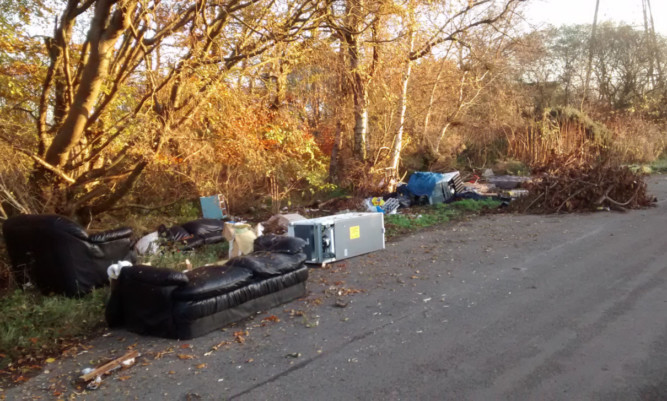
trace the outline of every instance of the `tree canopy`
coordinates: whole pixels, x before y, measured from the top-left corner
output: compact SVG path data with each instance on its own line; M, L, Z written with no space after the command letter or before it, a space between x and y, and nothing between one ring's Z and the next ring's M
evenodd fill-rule
M463 157L483 165L491 144L509 140L509 150L517 133L540 119L545 108L573 106L613 123L623 135L641 124L652 124L651 155L664 147L665 91L664 70L667 41L653 32L604 22L592 39L589 26L573 26L526 33L515 29L523 0L432 1L334 0L68 0L61 3L44 0L0 1L0 141L5 158L0 166L1 213L52 211L85 219L128 204L153 204L181 197L223 192L239 207L268 197L275 206L297 192L304 196L335 185L364 193L390 188L406 170L452 168ZM591 89L582 104L588 52L593 39Z

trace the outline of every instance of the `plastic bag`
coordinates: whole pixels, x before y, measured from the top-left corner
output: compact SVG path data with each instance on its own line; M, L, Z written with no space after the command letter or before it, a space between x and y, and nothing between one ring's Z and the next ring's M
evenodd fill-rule
M227 222L225 224L223 234L225 238L229 243L229 258L231 258L242 255L246 255L253 252L254 244L254 240L258 237L252 229L250 225L245 223L239 223Z

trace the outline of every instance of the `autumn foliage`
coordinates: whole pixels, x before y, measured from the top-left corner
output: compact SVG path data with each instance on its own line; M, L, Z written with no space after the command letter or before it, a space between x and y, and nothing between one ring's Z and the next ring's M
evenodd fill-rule
M509 157L534 168L583 148L588 156L608 155L608 163L649 162L664 152L667 86L664 73L667 43L653 30L603 23L593 39L588 25L528 32L520 29L521 0L500 0L392 3L380 0L183 1L69 0L59 3L22 0L1 2L0 93L0 214L58 212L86 222L109 211L136 207L153 208L216 193L226 194L232 209L240 212L262 206L275 211L290 204L313 200L336 188L364 195L391 190L404 175L415 170L482 169Z

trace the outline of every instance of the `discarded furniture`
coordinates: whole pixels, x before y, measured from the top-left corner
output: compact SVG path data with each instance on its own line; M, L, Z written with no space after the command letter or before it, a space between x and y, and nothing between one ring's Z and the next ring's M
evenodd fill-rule
M298 239L283 237L288 239L258 237L255 247L260 250L251 254L234 258L220 266L204 266L185 272L180 272L172 269L148 266L130 266L122 269L116 283L112 284L112 291L106 310L106 319L110 327L123 327L136 333L176 339L189 339L203 335L263 310L269 309L305 295L306 291L305 283L308 277L308 269L303 263L306 257L303 251L306 242Z
M80 225L65 217L57 215L19 215L8 219L3 226L3 233L12 266L12 273L19 284L31 282L44 294L56 293L72 297L89 293L93 288L108 285L107 269L109 265L118 261L131 259L131 238L132 232L130 228L122 228L89 235Z
M314 263L323 264L383 249L385 246L383 213L348 213L298 221L290 223L287 235L304 239L307 244L304 250L307 256L306 263Z
M176 225L168 228L162 224L158 229L158 233L160 237L170 243L182 245L184 250L193 249L202 245L220 242L224 240L223 236L224 222L216 219L199 219Z
M227 217L228 210L226 198L222 194L218 194L212 196L200 197L200 203L202 211L202 214L205 219L218 219L220 220Z

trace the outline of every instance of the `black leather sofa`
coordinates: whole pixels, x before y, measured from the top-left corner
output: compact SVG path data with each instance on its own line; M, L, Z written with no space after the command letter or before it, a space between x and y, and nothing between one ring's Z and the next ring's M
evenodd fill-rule
M131 245L132 229L122 228L89 235L80 225L65 217L57 215L20 215L9 218L3 225L3 234L12 266L13 275L19 284L31 282L44 294L62 294L72 297L89 293L93 288L108 285L107 269L110 264L123 260L132 260Z
M183 250L188 250L196 248L205 244L210 244L224 241L223 233L224 225L224 221L215 219L198 219L178 225L175 225L168 228L164 225L158 226L158 232L159 236L171 244L179 247Z
M230 259L225 265L200 267L190 271L182 272L166 268L139 265L123 268L116 283L112 284L112 291L106 310L106 319L110 327L123 327L136 333L176 339L189 339L203 335L258 312L272 308L305 295L308 269L304 264L306 256L303 250L306 242L298 238L267 236L258 238L255 242L255 253Z

